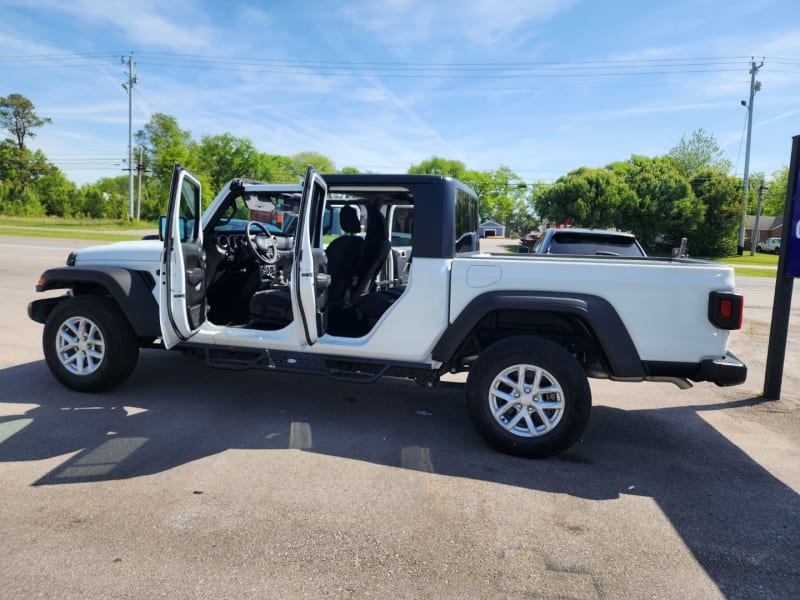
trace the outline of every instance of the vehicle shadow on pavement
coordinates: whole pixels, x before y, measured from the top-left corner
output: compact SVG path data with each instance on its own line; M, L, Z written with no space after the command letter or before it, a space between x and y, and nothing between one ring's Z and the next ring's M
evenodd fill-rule
M210 370L197 360L174 353L143 352L139 366L127 383L108 393L87 395L68 391L52 379L42 361L0 370L0 410L0 462L41 460L69 454L63 463L30 484L51 485L124 479L154 474L231 449L285 450L289 448L343 458L597 500L633 495L653 498L723 595L792 598L800 587L800 497L702 419L699 413L760 402L756 398L717 405L684 406L649 410L626 410L596 405L584 439L561 457L538 461L515 458L490 450L472 429L463 406L463 392L457 384L426 390L410 382L385 380L372 385L350 384L291 374ZM752 582L752 589L742 589L742 581Z

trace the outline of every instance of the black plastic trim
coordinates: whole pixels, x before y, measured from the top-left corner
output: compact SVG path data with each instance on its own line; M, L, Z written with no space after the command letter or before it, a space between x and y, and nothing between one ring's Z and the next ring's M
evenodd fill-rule
M326 376L331 379L361 383L371 383L385 376L390 376L427 382L437 379L438 372L428 363L361 358L356 359L332 355L264 349L248 349L189 342L181 345L185 348L192 348L204 351L206 363L211 367L238 370L258 369Z
M41 299L33 301L28 304L27 312L30 319L37 322L44 324L53 308L62 301L72 296L63 296L59 297Z
M709 381L721 386L728 386L737 385L745 382L747 375L747 366L731 353L728 351L724 357L717 359L708 359L701 362L700 367L700 377L699 381Z
M719 386L730 386L745 383L747 374L747 366L732 353L728 352L722 357L703 360L699 363L685 363L650 361L643 363L649 377L677 377L689 379L697 382L706 381L714 383Z
M161 335L159 320L158 306L152 292L153 279L149 275L118 267L106 266L86 266L84 267L62 267L50 269L44 272L35 289L39 292L55 289L72 289L77 296L82 286L95 285L102 287L115 299L139 337L156 337ZM47 305L38 305L32 309L37 316L42 316L40 311L52 309Z
M624 324L611 304L603 298L587 294L519 291L502 291L483 294L473 299L444 333L432 352L433 359L445 363L450 361L461 344L487 314L499 310L523 310L569 314L579 317L594 335L607 362L612 376L619 377L641 377L646 375L640 356Z

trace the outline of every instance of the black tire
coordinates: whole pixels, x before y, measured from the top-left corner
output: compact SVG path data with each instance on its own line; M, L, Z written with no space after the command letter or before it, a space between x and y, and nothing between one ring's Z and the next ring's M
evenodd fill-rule
M495 343L481 353L470 370L466 387L467 409L474 426L490 445L505 453L530 458L543 458L563 452L579 439L587 426L591 409L591 392L586 375L577 360L562 347L546 339L534 336L515 336ZM538 394L537 382L551 391ZM521 372L523 381L517 389Z
M101 296L78 296L61 302L51 312L45 324L43 335L43 349L47 365L57 380L69 388L81 392L97 392L107 390L123 382L131 373L138 359L139 351L138 340L129 322L114 301ZM73 337L76 341L71 343Z
M758 253L762 253L762 251L761 247L757 246L756 248L756 252Z

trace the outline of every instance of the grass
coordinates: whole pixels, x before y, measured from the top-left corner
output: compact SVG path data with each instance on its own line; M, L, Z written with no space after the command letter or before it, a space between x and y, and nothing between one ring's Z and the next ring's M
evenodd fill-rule
M114 233L109 231L103 232L77 231L68 229L58 230L11 227L0 225L0 235L9 236L61 239L70 239L94 241L114 241L137 240L141 239L143 235L123 232Z
M748 250L741 256L737 256L737 255L712 259L723 263L734 265L750 266L754 265L761 266L773 266L777 267L779 255L758 253L751 257Z
M775 279L779 255L758 253L753 256L749 255L749 251L746 251L741 257L737 255L708 259L733 266L735 274L739 276L770 278Z
M0 235L44 238L77 239L95 241L110 241L133 240L141 239L143 230L158 231L156 222L100 219L78 218L41 217L36 218L0 216Z
M14 217L0 215L0 226L17 227L72 229L78 228L99 231L115 231L137 229L157 229L157 223L146 221L129 221L125 219L102 219L80 218L46 217Z
M752 257L748 249L742 256L734 255L708 259L723 263L727 265L731 265L735 274L742 277L768 277L773 280L778 267L778 254L761 254L757 253Z

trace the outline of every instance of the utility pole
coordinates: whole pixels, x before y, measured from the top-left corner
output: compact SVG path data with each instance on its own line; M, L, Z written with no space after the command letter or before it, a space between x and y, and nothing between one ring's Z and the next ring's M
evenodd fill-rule
M762 83L755 81L755 76L764 63L763 59L757 66L754 60L751 60L751 68L750 70L751 78L749 102L742 100L741 104L747 107L748 111L748 121L746 147L743 184L744 190L743 208L738 241L738 255L741 256L744 250L744 241L747 216L747 204L749 192L749 163L751 140L753 109L753 104L755 92L760 90ZM751 238L751 247L754 243Z
M137 177L138 175L137 188L136 221L140 221L141 197L141 193L142 177L144 169L143 158L143 148L139 147L139 157L137 165ZM763 181L762 184L763 187Z
M133 103L133 88L138 82L138 78L134 73L135 64L133 60L133 52L131 51L130 55L121 57L121 63L128 65L128 82L121 84L128 94L129 102L128 160L129 184L128 220L134 219L133 169L133 147L132 143L133 133L132 123Z
M751 237L751 256L754 256L756 252L756 246L760 240L759 227L760 215L762 207L763 196L765 189L765 184L763 179L762 179L759 186L758 193L758 199L756 212L753 231Z

